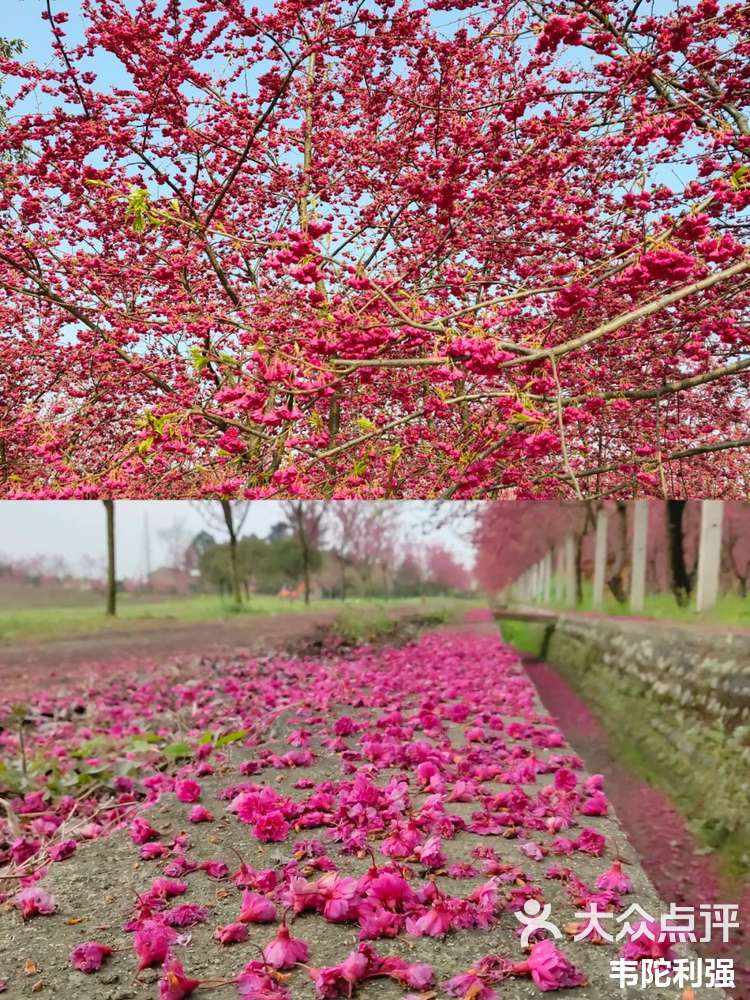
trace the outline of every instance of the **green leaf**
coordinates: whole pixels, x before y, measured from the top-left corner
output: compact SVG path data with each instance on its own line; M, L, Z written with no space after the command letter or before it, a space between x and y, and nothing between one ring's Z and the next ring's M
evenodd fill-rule
M148 453L152 450L155 438L151 435L139 442L137 449L138 453L142 456Z
M134 232L141 234L145 231L147 224L150 220L149 206L150 204L150 197L148 192L145 188L131 187L126 209L126 218L132 219L132 227Z
M224 746L238 741L243 739L248 735L247 730L242 729L230 732L217 739L215 745L216 748L220 748Z
M190 348L190 356L193 366L197 372L202 371L208 364L208 360L199 347L194 346Z
M164 755L174 761L181 759L189 758L192 754L192 750L189 744L183 740L166 745L162 751Z

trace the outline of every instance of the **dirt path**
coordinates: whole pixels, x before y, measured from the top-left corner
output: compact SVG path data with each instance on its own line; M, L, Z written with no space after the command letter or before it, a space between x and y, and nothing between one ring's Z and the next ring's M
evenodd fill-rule
M125 670L137 674L147 673L154 664L175 657L191 657L198 661L205 656L253 653L289 645L312 636L317 629L333 623L337 614L330 612L296 612L283 615L242 616L230 621L183 623L148 622L102 634L11 643L0 645L0 690L21 693L47 687L58 688L80 681L90 674L105 675Z
M334 624L340 609L326 611L299 611L277 614L244 614L227 620L202 622L138 621L101 633L0 643L0 690L5 695L30 693L41 689L58 690L96 676L105 678L113 673L142 675L168 660L179 660L181 672L189 672L208 657L251 655L298 648ZM418 602L389 607L386 612L392 620L422 615L426 609Z
M536 660L527 660L524 665L546 706L556 719L562 731L584 760L588 770L605 773L607 792L629 837L660 896L668 902L697 908L701 904L719 902L739 904L741 917L750 913L750 885L727 885L711 856L702 854L681 813L663 791L646 783L621 763L614 751L606 730L576 693L552 666ZM729 946L716 942L704 947L703 956L734 958L738 987L733 995L738 998L750 998L750 944L744 930L735 930Z

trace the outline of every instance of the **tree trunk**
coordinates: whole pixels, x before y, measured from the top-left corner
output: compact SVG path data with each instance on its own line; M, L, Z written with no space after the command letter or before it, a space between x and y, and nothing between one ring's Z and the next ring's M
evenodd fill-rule
M583 535L576 535L575 544L575 602L577 606L581 606L583 599L583 568L582 563L583 541Z
M230 558L232 577L232 589L234 602L239 606L242 604L242 596L240 575L239 570L237 546L237 537L235 529L231 502L227 500L220 501L229 538Z
M684 547L684 515L686 500L667 500L666 505L669 560L672 591L679 606L687 605L692 589L692 580L686 565Z
M341 557L340 562L340 577L341 597L343 601L346 601L346 565L344 561L343 557Z
M106 594L107 598L106 609L106 614L110 616L116 616L116 573L115 550L115 521L114 500L103 500L106 516L107 573Z
M628 563L627 512L626 502L618 501L616 505L618 532L618 546L616 550L615 561L611 574L607 582L610 590L618 603L624 604L627 600L627 594L624 576Z
M307 527L305 523L305 513L303 502L297 501L292 503L293 517L301 553L304 593L304 601L305 605L309 605L311 588L310 577L310 548Z

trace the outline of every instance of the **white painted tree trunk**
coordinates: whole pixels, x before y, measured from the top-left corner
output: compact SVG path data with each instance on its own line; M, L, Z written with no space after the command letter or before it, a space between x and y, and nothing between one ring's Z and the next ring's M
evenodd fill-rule
M603 605L607 555L607 533L608 519L606 510L600 509L597 513L596 523L595 556L593 591L593 608L600 609Z
M560 546L556 549L555 558L555 568L554 591L555 598L558 602L565 598L565 559L564 546Z
M545 555L542 562L543 570L543 590L542 599L545 605L549 605L552 594L552 554L548 551Z
M696 607L698 612L708 610L716 604L719 594L722 528L724 502L719 500L702 500L696 596Z
M564 565L565 597L566 603L570 606L575 606L576 602L576 581L575 558L575 541L573 535L569 535L565 537L564 548Z
M630 599L630 610L635 611L643 611L645 604L647 561L649 504L648 500L637 500L634 505Z

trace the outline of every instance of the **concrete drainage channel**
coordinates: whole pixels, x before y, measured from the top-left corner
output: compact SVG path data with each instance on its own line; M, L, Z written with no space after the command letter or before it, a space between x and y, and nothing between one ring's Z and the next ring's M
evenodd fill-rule
M750 635L660 623L562 614L539 620L536 612L498 615L507 640L524 648L526 667L551 713L589 768L606 772L608 793L661 896L683 906L723 902L739 905L741 922L750 909ZM729 946L707 944L700 953L733 957L737 973L737 998L750 996L750 957L742 927L732 932ZM524 620L522 632L507 621Z

